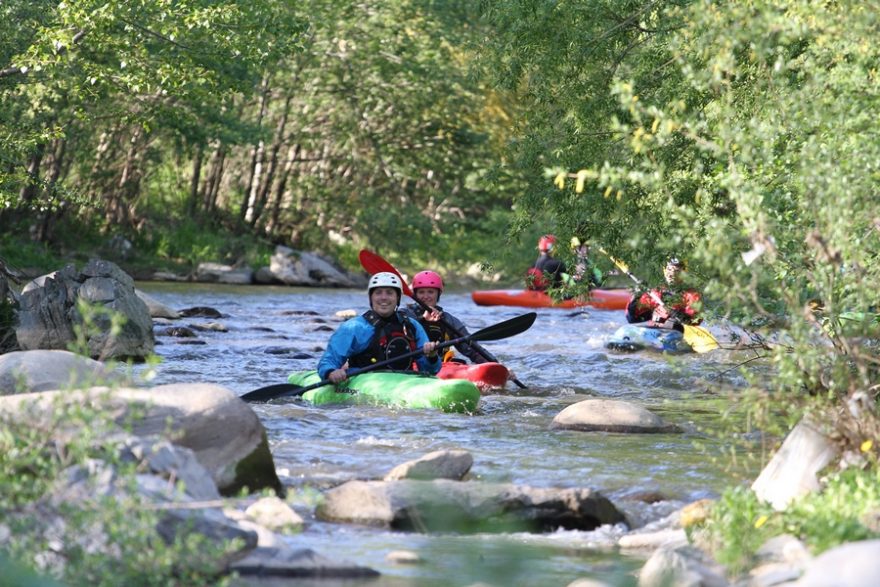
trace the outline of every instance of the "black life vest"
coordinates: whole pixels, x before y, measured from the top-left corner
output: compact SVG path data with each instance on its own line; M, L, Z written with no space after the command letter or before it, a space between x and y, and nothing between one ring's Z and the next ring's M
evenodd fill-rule
M453 337L451 332L443 321L433 322L424 319L423 314L423 310L421 306L412 303L409 307L413 313L417 316L419 322L425 331L430 342L445 342L451 340ZM437 310L442 311L442 308L438 306Z
M417 350L416 345L414 327L406 317L400 318L397 312L386 318L382 318L372 310L370 310L361 315L376 329L368 347L362 352L349 358L349 365L356 368L360 368ZM391 370L413 370L413 363L412 358L405 358L389 364L385 368Z

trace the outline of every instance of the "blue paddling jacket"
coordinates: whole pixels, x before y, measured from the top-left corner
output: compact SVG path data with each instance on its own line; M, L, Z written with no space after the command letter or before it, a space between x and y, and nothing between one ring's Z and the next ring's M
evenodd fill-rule
M331 337L324 353L318 363L317 371L321 379L326 379L330 372L340 368L350 359L365 352L370 348L377 333L377 327L370 323L362 314L341 324ZM417 321L406 317L402 312L395 312L399 321L408 325L415 338L415 347L421 349L429 340L424 328ZM421 355L416 358L419 371L428 374L435 374L440 370L441 362L439 355L431 359Z

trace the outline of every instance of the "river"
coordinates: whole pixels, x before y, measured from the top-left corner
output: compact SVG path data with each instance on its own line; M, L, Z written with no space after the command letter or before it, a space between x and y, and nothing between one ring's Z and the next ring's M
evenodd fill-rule
M287 538L294 546L311 548L329 557L344 559L379 570L383 577L366 583L372 586L465 586L477 583L498 586L565 586L578 578L594 578L612 585L633 586L643 558L597 547L594 533L573 531L533 534L422 535L316 521L310 514L320 491L350 479L380 478L396 465L435 450L461 448L473 453L472 479L547 487L592 487L616 501L639 492L654 492L685 502L716 495L724 487L741 481L726 464L724 443L705 431L717 429L725 402L718 376L724 372L727 385L734 360L726 350L672 358L653 354L622 354L605 350L604 339L624 322L623 312L587 309L583 311L542 309L530 331L509 339L483 343L529 386L522 391L511 384L503 394L484 396L477 415L447 414L429 410L398 410L381 407L316 407L298 400L278 405L254 405L266 429L280 478L290 488L294 507L308 519L303 533ZM164 326L156 325L157 353L162 359L151 384L199 382L222 384L239 394L285 380L290 371L314 369L325 343L340 320L333 315L341 309L366 310L367 296L363 291L326 289L142 283L137 287L173 309L208 306L223 312L221 319L185 318L173 325L221 323L229 332L199 332L197 341L161 335ZM637 402L685 430L680 434L612 434L549 430L550 421L567 405L589 398L609 398ZM440 303L473 331L526 312L523 308L475 306L467 293L446 292ZM386 555L393 550L417 551L424 563L406 566L386 561Z

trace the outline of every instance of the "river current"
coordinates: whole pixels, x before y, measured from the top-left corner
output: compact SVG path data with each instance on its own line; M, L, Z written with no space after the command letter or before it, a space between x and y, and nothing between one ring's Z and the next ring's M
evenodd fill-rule
M605 338L625 322L622 311L585 310L538 309L536 323L523 335L482 344L513 370L528 389L518 389L511 382L502 394L483 396L478 414L469 415L363 406L315 406L301 402L253 406L266 428L279 476L290 489L292 504L308 521L302 533L287 538L293 545L376 569L383 576L362 584L382 587L491 585L498 586L565 586L579 578L594 578L610 585L633 586L644 557L596 546L595 533L563 530L546 534L417 534L317 521L312 513L320 491L351 479L379 479L394 466L438 449L467 449L474 457L471 479L546 487L591 487L617 501L639 493L653 493L684 502L714 496L726 486L741 482L723 457L726 445L714 435L725 400L720 387L731 383L733 359L727 351L669 357L649 353L623 354L604 349ZM334 315L341 310L365 311L368 299L364 291L329 289L142 283L137 287L175 310L207 305L224 314L221 319L183 318L172 325L221 323L228 332L198 330L198 339L175 338L161 334L166 327L158 323L156 353L162 358L151 384L206 382L224 385L240 395L266 385L285 382L289 372L314 369L327 340L341 320ZM616 434L550 430L552 418L568 405L589 398L616 399L639 403L685 431L679 434ZM467 293L446 292L440 304L474 331L529 311L525 308L476 306ZM385 559L394 550L416 551L423 564L399 565Z

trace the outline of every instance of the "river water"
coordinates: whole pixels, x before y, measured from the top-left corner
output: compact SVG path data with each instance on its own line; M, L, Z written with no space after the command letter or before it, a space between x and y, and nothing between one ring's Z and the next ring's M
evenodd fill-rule
M478 414L469 415L360 406L313 406L298 400L283 404L253 406L266 428L279 475L291 491L291 501L308 522L303 532L287 539L296 547L309 547L326 556L378 569L383 577L364 583L373 586L465 586L477 583L499 586L565 586L578 578L591 578L622 586L633 585L644 558L596 547L596 533L573 531L533 534L422 535L317 521L310 515L321 490L351 479L379 479L394 466L435 450L461 448L473 453L472 479L547 487L591 487L618 501L640 492L654 492L685 502L716 495L724 487L741 481L722 457L726 446L708 431L717 428L724 402L719 374L729 386L734 358L726 351L672 358L653 354L621 354L604 349L604 339L625 322L622 311L540 309L532 329L513 338L483 343L529 386L524 391L510 384L503 394L484 396ZM337 310L366 310L367 293L353 290L143 283L137 287L173 309L209 306L224 314L221 319L184 318L173 325L221 323L229 332L199 332L197 341L162 335L164 326L156 325L157 353L162 359L152 383L208 382L224 385L239 394L285 380L289 372L314 369L328 338L339 322ZM639 403L685 430L680 434L613 434L550 430L552 418L568 405L589 398L611 398ZM446 292L440 303L473 331L529 311L524 308L475 306L467 293ZM397 550L416 551L424 563L404 566L386 560L387 553Z

